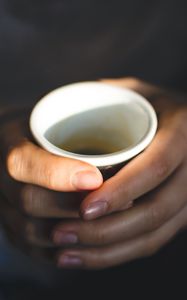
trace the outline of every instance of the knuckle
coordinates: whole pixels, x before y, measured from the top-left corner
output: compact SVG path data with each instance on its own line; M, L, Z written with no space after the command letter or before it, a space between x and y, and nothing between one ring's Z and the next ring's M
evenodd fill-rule
M80 237L83 242L84 239L84 243L85 243L89 245L100 245L105 244L106 240L106 236L104 232L101 228L101 227L97 225L92 222L88 223L87 222L86 229L85 226L84 228L85 224L82 224L80 228L80 233L82 232L82 236L80 235Z
M20 207L23 212L27 215L32 216L38 216L38 215L42 209L41 204L42 202L38 194L37 192L36 194L36 189L34 186L30 185L24 185L24 186L21 191L20 200Z
M170 173L170 163L168 159L164 153L160 153L159 158L156 162L153 162L153 170L156 177L157 178L160 180L161 180L167 177Z
M101 245L106 243L106 235L104 231L105 230L103 230L99 227L100 228L96 228L95 239L95 243Z
M113 230L113 227L111 231L111 226L109 226L107 222L103 222L103 220L99 220L101 221L94 222L91 224L92 226L89 231L91 234L92 243L96 245L106 245L108 244L114 239L112 234Z
M16 148L11 149L8 154L6 163L7 167L7 170L10 176L15 179L18 179L19 177L20 172L22 168L22 153L21 149L16 147Z
M128 82L130 86L133 87L138 87L136 86L140 83L140 79L139 81L136 77L127 77L126 80L127 84Z
M23 141L17 145L9 150L6 160L6 164L7 170L9 174L13 179L20 180L22 179L23 175L25 169L29 169L29 161L26 166L25 163L24 158L27 151L27 141Z
M40 174L40 178L44 178L45 182L45 186L46 184L47 188L49 188L53 190L57 189L56 188L56 184L57 186L56 181L55 170L47 165L39 172Z
M146 217L146 222L148 226L149 230L150 231L158 229L161 225L162 220L162 216L159 206L155 204L152 204L148 206L148 208L145 213L146 214L145 219Z

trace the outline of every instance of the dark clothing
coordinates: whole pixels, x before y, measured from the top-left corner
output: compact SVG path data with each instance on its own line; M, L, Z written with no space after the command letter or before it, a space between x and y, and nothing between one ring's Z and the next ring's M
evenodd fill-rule
M186 80L187 68L187 19L186 15L187 5L186 0L61 0L0 0L0 105L27 103L33 103L50 90L67 83L86 80L94 80L100 78L134 76L156 84L185 91L187 90ZM47 292L50 300L54 297L46 288L57 283L56 299L69 299L74 296L90 299L102 298L100 292L106 297L127 298L132 299L136 295L140 298L154 299L159 297L165 299L160 289L166 288L166 292L176 285L177 274L179 274L181 269L185 270L186 261L182 258L186 257L186 239L178 239L178 244L173 244L151 259L146 259L123 266L117 267L111 270L95 272L62 272L49 267L34 263L21 254L5 248L0 263L2 287L5 294L9 295L10 280L13 293L20 287L18 299L34 299L31 294L36 292L40 299L48 299L43 290L38 292L36 285L41 284ZM35 291L28 281L35 282ZM28 284L27 295L23 294L23 286L26 290ZM177 249L180 254L180 258L175 254ZM85 284L89 290L89 295L85 290ZM178 297L173 299L182 299L179 292ZM10 299L17 299L16 297L10 295ZM10 267L6 273L6 267Z

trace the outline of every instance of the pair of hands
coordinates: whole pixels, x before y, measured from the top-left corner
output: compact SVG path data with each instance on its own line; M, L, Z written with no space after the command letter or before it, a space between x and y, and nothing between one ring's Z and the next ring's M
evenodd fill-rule
M80 268L99 269L113 266L142 257L151 255L155 253L181 230L187 226L187 187L186 183L187 173L187 105L184 105L179 96L169 96L161 90L144 82L134 79L121 79L119 80L108 80L108 84L115 84L133 89L146 97L151 101L159 116L159 127L156 136L151 144L146 150L131 161L114 176L103 183L102 177L98 169L86 163L66 158L58 157L45 151L33 143L28 128L28 121L25 117L8 121L1 127L0 134L1 149L0 184L2 195L0 202L0 217L9 238L18 246L31 255L55 259L58 266L64 268Z

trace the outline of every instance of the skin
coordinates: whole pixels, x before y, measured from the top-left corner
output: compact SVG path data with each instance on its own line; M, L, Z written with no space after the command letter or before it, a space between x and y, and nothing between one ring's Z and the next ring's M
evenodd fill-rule
M178 232L185 229L187 225L187 188L186 184L187 170L187 106L185 102L185 95L177 95L136 79L129 79L108 80L104 82L130 88L144 95L153 105L159 117L159 127L155 138L147 149L131 161L114 176L103 183L102 177L98 169L82 162L55 156L49 153L35 145L27 129L28 119L11 120L3 125L0 132L1 150L0 182L2 195L0 201L1 210L0 216L8 236L15 244L31 255L48 258L56 263L60 268L102 269L154 254L163 246L176 236Z

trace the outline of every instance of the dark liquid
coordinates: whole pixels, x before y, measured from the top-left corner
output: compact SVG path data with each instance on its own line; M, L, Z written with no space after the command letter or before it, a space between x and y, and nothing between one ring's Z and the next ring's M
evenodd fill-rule
M81 137L75 136L77 137L73 137L69 138L61 144L57 146L64 150L78 154L87 155L103 155L113 153L118 151L122 149L119 146L115 145L110 141L98 139L95 137L92 138L88 137Z
M106 155L120 151L124 150L133 144L133 142L128 128L126 129L126 122L124 114L124 106L120 105L112 106L106 107L101 107L78 113L60 121L55 124L45 132L45 136L48 141L54 145L66 151L78 154L87 155Z
M91 148L75 149L77 148L69 150L71 152L83 155L102 155L111 153L106 150L105 152L104 150L95 148L96 149Z

